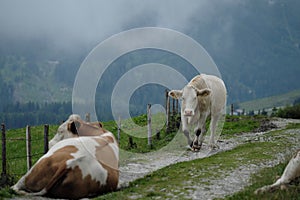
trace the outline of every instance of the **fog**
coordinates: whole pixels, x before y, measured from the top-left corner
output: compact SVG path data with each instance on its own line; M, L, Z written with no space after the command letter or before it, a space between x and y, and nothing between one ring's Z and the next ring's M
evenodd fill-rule
M53 0L49 1L43 0L29 0L25 1L19 0L0 0L0 34L1 38L18 39L27 39L38 38L47 39L63 47L72 44L83 44L97 41L100 42L111 35L130 28L144 26L156 26L169 28L184 32L190 24L189 21L192 15L206 16L210 1L201 1L167 0L163 1L157 0L152 1L142 0L116 0L112 1L108 0L92 0L88 1L84 0L77 1L67 0Z

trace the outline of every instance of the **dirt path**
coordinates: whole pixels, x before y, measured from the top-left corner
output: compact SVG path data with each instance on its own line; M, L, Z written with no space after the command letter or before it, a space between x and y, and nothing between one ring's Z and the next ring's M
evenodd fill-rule
M288 123L300 123L300 120L282 119L277 119L270 122L276 125L278 127L264 132L250 133L246 133L230 139L218 141L220 149L213 151L209 151L208 146L204 145L200 152L196 152L186 151L178 157L178 154L167 153L165 154L154 154L141 161L133 160L128 164L120 168L120 187L124 187L130 182L146 175L154 171L174 163L202 158L224 151L232 149L238 145L250 141L256 141L261 139L263 134L272 130L277 130L284 129ZM236 192L244 188L249 182L250 175L262 168L274 166L281 162L285 159L286 155L290 155L292 150L286 150L286 152L280 152L276 155L276 159L267 163L261 163L259 164L253 163L243 166L243 165L231 172L226 174L220 179L213 179L209 180L210 184L204 187L200 185L191 185L197 190L192 190L189 197L192 199L211 199L219 197L219 198ZM297 133L292 133L300 136L300 130L297 130ZM287 132L292 130L285 130L283 134L290 134ZM297 141L300 141L299 137Z
M230 139L223 139L217 143L221 149L210 151L207 145L204 144L200 152L183 151L178 157L178 153L164 153L150 155L143 159L139 158L134 158L127 164L120 167L120 182L119 187L127 186L129 182L131 182L161 168L179 162L187 161L202 158L216 154L220 152L235 148L237 145L242 144L248 141L253 141L260 140L261 136L267 132L258 132L256 133L246 133ZM204 187L201 184L197 185L193 184L188 187L195 188L195 190L190 190L190 194L186 198L195 199L206 199L221 198L225 196L236 192L244 188L249 182L250 175L262 168L274 166L284 160L287 154L294 150L292 150L288 150L285 152L281 152L276 155L276 159L266 163L243 165L233 171L225 173L221 178L213 179L213 178L209 180L209 184ZM272 130L277 130L284 129L288 123L300 123L300 120L284 119L277 119L271 122L278 127ZM46 200L49 198L34 197L30 197L16 197L15 200L26 199L42 199ZM300 129L292 133L299 136L295 142L296 143L300 143ZM285 130L284 133L289 135L289 132L294 130Z

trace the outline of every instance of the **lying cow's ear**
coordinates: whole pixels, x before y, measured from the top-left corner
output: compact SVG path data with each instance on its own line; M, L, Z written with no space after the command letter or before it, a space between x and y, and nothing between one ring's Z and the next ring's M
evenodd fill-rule
M206 88L204 89L198 90L197 88L196 92L197 90L197 96L201 96L204 97L210 95L211 91L210 89Z
M81 124L77 122L77 123L73 121L74 122L69 123L68 126L68 130L74 134L77 134L78 135L77 127L78 129L80 125Z
M182 90L171 90L168 94L169 96L175 99L180 99L182 96Z

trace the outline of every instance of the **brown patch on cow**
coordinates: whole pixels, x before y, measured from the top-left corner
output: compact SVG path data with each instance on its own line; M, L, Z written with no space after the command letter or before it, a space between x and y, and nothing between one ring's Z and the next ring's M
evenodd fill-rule
M107 178L105 192L114 191L117 189L119 177L119 170L116 168L111 168L111 166L109 166L104 163L100 162L104 169L106 169L108 173L108 177Z
M47 196L56 198L60 198L77 199L81 198L94 196L115 190L117 188L110 188L109 185L101 184L100 182L93 180L92 179L91 175L87 175L86 177L82 178L82 173L81 169L77 166L72 169L68 169L68 171L63 178L60 179L56 185L55 185L48 191Z
M101 122L90 122L87 124L91 124L91 125L99 128L103 128L103 126Z
M106 169L108 173L107 183L107 188L114 190L117 188L119 176L118 163L118 159L115 155L114 151L109 145L109 143L113 143L114 142L114 138L110 136L104 136L106 137L94 139L101 145L96 148L96 157L99 163Z
M108 131L101 127L103 126L98 122L87 123L81 120L76 123L80 123L80 125L76 125L79 137L80 136L98 136L102 135L102 134L107 132Z
M107 179L105 183L100 183L92 179L91 175L88 175L82 179L82 173L79 167L77 166L71 169L68 169L68 171L62 179L55 185L50 189L48 193L50 197L60 198L62 197L66 197L74 199L81 198L89 196L93 196L113 191L117 189L119 177L118 163L118 159L115 155L114 151L109 145L111 138L113 141L113 138L109 136L106 137L97 138L93 139L100 145L96 147L96 156L95 154L97 160L107 172Z
M116 190L118 182L117 180L113 180L109 176L106 184L101 183L92 179L91 175L87 175L86 177L82 178L82 173L81 169L77 166L72 169L68 169L68 170L64 177L63 177L48 191L47 196L56 198L60 198L77 199L81 198L94 196Z
M66 167L66 161L73 158L74 157L70 154L78 151L78 149L74 146L66 146L54 152L54 154L49 157L44 158L38 162L33 167L31 171L25 179L25 185L26 189L25 190L29 192L38 192L45 188L49 188L54 183L49 182L49 180L53 180L57 177L61 176L61 174Z
M96 147L96 156L97 160L101 163L103 163L109 167L116 169L118 169L118 159L115 155L114 150L110 147L109 143L110 142L105 139L101 137L102 138L95 138L95 139L99 145L99 146Z
M113 136L102 136L101 138L105 139L106 141L110 143L114 143L115 142L115 138L114 140Z

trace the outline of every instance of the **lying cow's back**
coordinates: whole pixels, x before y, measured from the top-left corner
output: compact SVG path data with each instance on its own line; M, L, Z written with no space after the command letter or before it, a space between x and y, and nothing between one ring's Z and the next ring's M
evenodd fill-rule
M76 199L95 195L115 190L117 189L119 173L118 168L118 146L112 133L108 132L100 136L71 138L63 140L54 145L43 157L41 157L28 173L12 188L18 191L23 191L28 192L34 195L39 195L60 198L67 198Z
M195 76L188 84L200 90L203 89L208 88L212 91L208 98L211 104L211 114L221 112L221 110L225 108L224 107L226 104L226 97L227 93L225 85L222 79L212 75L202 74Z

